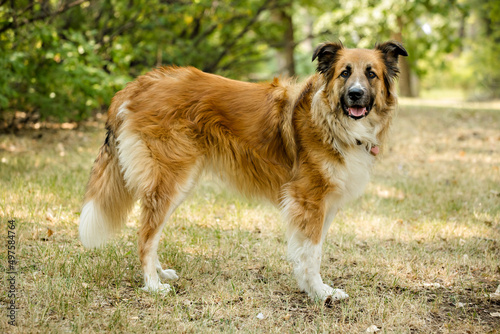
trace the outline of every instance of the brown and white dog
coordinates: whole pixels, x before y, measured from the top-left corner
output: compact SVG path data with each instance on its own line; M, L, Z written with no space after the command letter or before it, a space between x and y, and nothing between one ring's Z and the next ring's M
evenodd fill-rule
M321 248L329 227L337 211L346 201L360 196L369 180L370 171L386 137L396 106L394 80L398 73L398 56L407 56L407 52L400 43L390 41L376 46L373 50L344 48L340 43L324 43L314 51L313 60L318 59L317 73L300 84L275 79L270 83L246 83L202 72L194 68L168 67L154 70L130 83L113 98L108 114L106 138L92 169L81 214L79 231L82 243L88 247L99 247L123 225L134 202L140 198L142 209L138 245L145 281L145 291L169 291L170 287L159 280L178 278L174 270L163 270L158 258L157 249L162 230L171 215L194 187L202 171L209 170L227 181L243 194L265 198L280 208L288 226L288 255L294 266L294 272L300 288L312 298L327 300L347 298L345 291L324 284L320 275Z

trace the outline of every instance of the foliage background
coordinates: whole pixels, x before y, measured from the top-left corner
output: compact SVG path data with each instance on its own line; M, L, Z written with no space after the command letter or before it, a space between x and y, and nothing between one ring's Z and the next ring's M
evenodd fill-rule
M460 89L471 99L500 97L500 2L488 0L415 0L411 1L395 0L318 1L300 0L183 1L169 0L30 0L4 1L0 3L0 118L5 129L20 115L31 121L41 119L64 121L80 121L107 107L113 94L136 76L160 65L191 65L206 71L244 80L267 80L276 75L310 75L315 69L309 58L315 45L326 40L340 40L347 46L371 47L377 42L392 38L403 41L411 56L402 65L400 88L402 96L415 96L432 89Z

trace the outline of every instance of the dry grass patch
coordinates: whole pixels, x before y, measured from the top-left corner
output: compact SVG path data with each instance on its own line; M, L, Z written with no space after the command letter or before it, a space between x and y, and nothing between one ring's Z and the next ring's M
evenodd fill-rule
M184 332L188 333L233 332L320 332L359 333L374 325L382 332L407 333L494 333L500 331L500 318L492 315L500 311L500 300L490 297L500 283L500 112L494 111L458 110L433 108L404 107L395 122L390 149L377 166L366 194L341 212L332 226L325 247L322 271L325 281L346 290L352 297L328 307L312 302L298 289L285 256L284 230L277 210L270 206L238 197L207 178L174 215L160 243L160 258L165 267L176 269L181 278L173 283L176 292L165 295L150 295L141 291L142 275L136 251L137 207L121 236L101 250L85 250L77 240L77 222L84 188L93 159L104 136L103 128L90 126L72 130L51 130L27 132L19 136L0 136L0 216L3 236L7 236L7 219L17 219L17 328L10 327L5 309L10 301L7 294L7 274L2 282L0 331L20 332ZM7 269L6 247L0 254L0 266L4 273Z

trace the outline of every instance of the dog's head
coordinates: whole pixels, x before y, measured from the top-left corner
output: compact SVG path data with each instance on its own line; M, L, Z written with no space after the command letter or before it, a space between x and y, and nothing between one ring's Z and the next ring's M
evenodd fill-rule
M380 110L384 110L387 103L393 100L393 83L399 72L398 65L398 56L409 56L401 43L390 41L377 45L373 50L363 49L347 49L340 43L325 43L318 46L313 55L313 60L318 59L317 71L323 75L326 81L326 92L331 106L336 110L342 111L345 116L358 120L367 116L376 106Z

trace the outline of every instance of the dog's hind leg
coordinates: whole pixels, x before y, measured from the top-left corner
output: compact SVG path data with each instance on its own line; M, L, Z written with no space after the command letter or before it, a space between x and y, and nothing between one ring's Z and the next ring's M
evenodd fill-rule
M156 263L156 267L158 274L161 279L167 279L171 280L179 278L178 277L176 271L172 269L163 269L160 262L158 258L157 257Z
M153 207L157 205L162 205L166 207L171 206L163 201L151 205L152 201L143 199L142 202L141 227L139 231L139 255L144 275L144 279L145 285L142 290L153 292L156 291L162 291L167 292L171 289L170 285L161 283L158 275L157 268L159 264L157 253L158 245L164 225L168 219L169 214L162 209ZM174 211L169 208L168 211Z
M157 291L162 291L166 292L170 291L170 285L161 283L160 278L165 276L157 255L158 246L163 228L171 214L175 209L173 203L166 203L166 201L157 201L153 204L150 199L143 199L142 203L141 226L139 233L139 255L144 275L144 279L145 285L143 289L150 292ZM166 270L164 271L170 273L169 278L176 279L177 275L174 270ZM163 208L168 208L166 213ZM162 206L162 208L155 206Z
M169 178L165 181L165 174L162 178L165 184L159 187L153 192L142 198L142 205L141 228L139 231L139 254L144 273L145 285L144 290L149 291L161 291L168 292L170 289L170 285L161 283L160 279L177 279L178 277L174 269L163 269L159 261L157 252L159 242L162 232L164 226L174 211L184 200L192 189L198 176L198 169L195 163L191 168L191 172L186 172L187 166L178 171L175 178Z
M160 278L169 279L178 278L174 270L163 270L159 262L157 252L159 242L163 228L170 216L186 197L193 187L197 179L200 170L202 157L193 139L195 135L184 124L178 124L175 129L173 125L169 131L164 131L160 128L155 128L155 132L145 132L149 127L141 127L126 118L121 128L118 138L118 146L119 158L127 188L134 192L141 201L142 212L141 212L139 236L138 240L139 256L144 274L145 284L144 291L170 290L170 285L160 283ZM159 139L158 131L162 135Z

